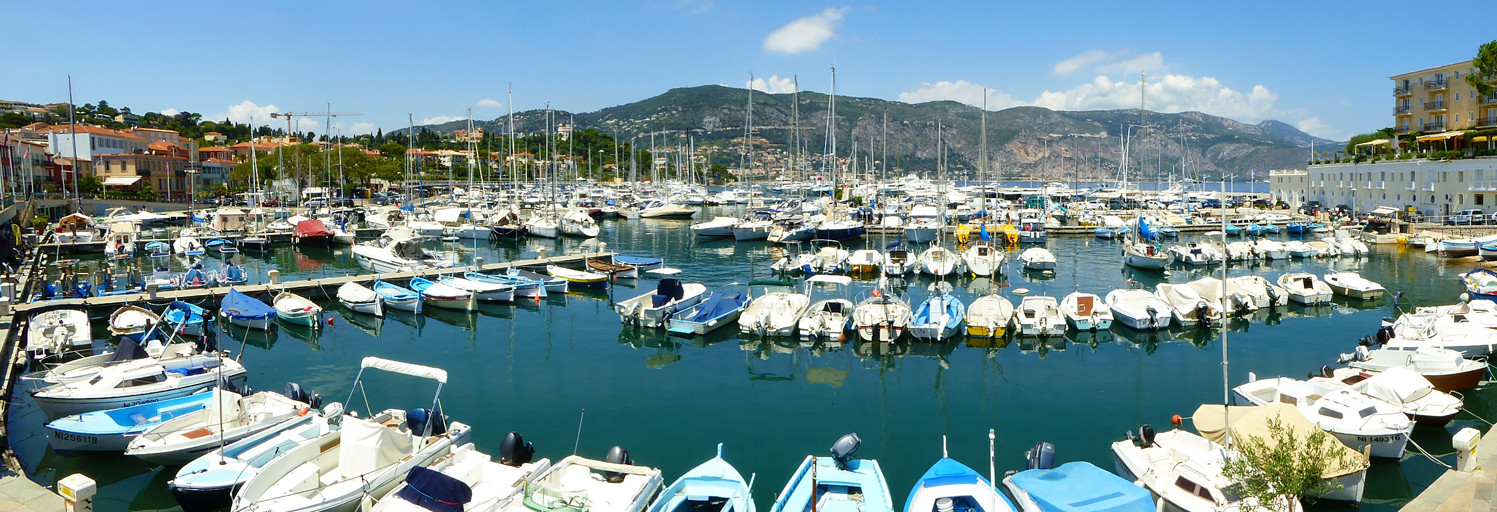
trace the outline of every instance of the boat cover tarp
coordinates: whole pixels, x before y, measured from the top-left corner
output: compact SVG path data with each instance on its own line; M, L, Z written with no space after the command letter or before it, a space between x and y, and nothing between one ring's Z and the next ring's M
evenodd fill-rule
M620 255L618 256L614 256L614 262L618 264L633 266L646 266L655 265L663 263L663 259L646 257L624 256Z
M397 493L398 497L417 506L433 512L463 512L465 504L471 501L473 492L470 486L458 479L428 468L418 466L413 468L406 478L406 487Z
M447 381L447 372L442 369L390 360L371 356L367 356L362 360L361 368L372 368L417 377L433 379L444 385Z
M275 316L275 309L263 302L248 296L236 290L231 289L222 301L222 310L232 318L239 320L254 320L267 319Z
M1160 285L1157 289L1159 296L1165 300L1171 307L1181 311L1192 310L1198 306L1202 300L1189 285Z
M343 420L338 472L343 475L361 475L372 474L381 469L397 463L406 456L413 452L413 443L410 436L365 419L345 416Z
M324 225L322 221L315 219L307 219L297 223L295 229L295 236L300 237L310 237L331 236L331 231Z
M660 281L657 286L657 290L654 296L654 306L659 307L669 302L682 299L685 292L684 287L678 278L665 278Z
M374 302L378 296L373 290L353 282L349 282L341 286L338 290L337 295L339 299L352 303L367 303Z
M1431 383L1424 377L1408 369L1401 367L1391 367L1374 375L1363 382L1367 394L1394 404L1400 405L1416 401L1428 395L1433 389Z
M706 322L720 317L743 307L747 300L743 293L713 293L701 306L689 320L695 322Z
M129 339L124 339L109 359L110 362L120 362L147 358L149 356L144 348L134 341Z
M1085 462L1071 462L1049 470L1036 469L1023 471L1011 476L1009 481L1026 492L1043 512L1153 512L1155 508L1150 492L1112 473Z
M1487 269L1476 269L1460 275L1466 287L1468 292L1490 295L1491 294L1497 294L1497 273Z
M1222 445L1226 439L1226 421L1231 420L1231 434L1234 442L1241 443L1253 437L1261 438L1271 447L1277 444L1269 429L1268 421L1277 417L1287 429L1291 427L1299 445L1304 445L1312 433L1319 429L1293 406L1286 404L1275 404L1264 406L1226 406L1214 404L1203 404L1192 414L1192 422L1203 437ZM1343 453L1342 459L1353 461L1350 466L1328 465L1324 472L1325 478L1336 478L1361 471L1370 465L1368 458L1357 451L1339 442L1333 437L1328 437L1330 449Z

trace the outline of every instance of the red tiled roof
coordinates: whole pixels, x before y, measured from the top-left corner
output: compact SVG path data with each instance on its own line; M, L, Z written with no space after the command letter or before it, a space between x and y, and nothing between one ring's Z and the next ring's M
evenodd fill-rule
M145 141L146 139L137 135L130 133L92 125L81 124L76 126L76 133L86 133L105 136ZM45 130L54 133L72 133L75 131L73 126L67 125L54 125Z

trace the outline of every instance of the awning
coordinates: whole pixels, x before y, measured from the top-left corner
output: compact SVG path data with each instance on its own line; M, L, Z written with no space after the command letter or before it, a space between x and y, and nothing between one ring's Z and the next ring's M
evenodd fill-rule
M1489 137L1487 136L1477 136L1472 138L1472 142L1483 142L1487 141Z
M1453 137L1462 136L1465 132L1457 131L1448 131L1436 134L1426 135L1418 137L1419 141L1448 139Z
M1392 207L1384 206L1380 206L1371 212L1371 215L1378 216L1392 216L1400 211Z
M1387 139L1378 139L1370 141L1356 144L1357 147L1367 146L1384 145L1392 145L1391 141Z
M127 177L111 177L106 179L103 183L104 186L132 186L139 182L142 178L138 176L129 176Z

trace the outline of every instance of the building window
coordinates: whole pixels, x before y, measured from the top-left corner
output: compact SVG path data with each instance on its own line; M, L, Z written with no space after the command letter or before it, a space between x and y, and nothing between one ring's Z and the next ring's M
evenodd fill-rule
M1484 205L1484 194L1474 194L1474 205Z

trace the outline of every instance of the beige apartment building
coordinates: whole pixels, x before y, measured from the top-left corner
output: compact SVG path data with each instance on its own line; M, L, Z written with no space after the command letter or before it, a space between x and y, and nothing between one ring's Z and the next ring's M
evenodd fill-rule
M1394 126L1396 134L1403 135L1414 132L1435 133L1453 130L1490 127L1497 126L1497 93L1481 97L1466 81L1466 77L1476 72L1473 61L1468 61L1392 76L1394 83Z

